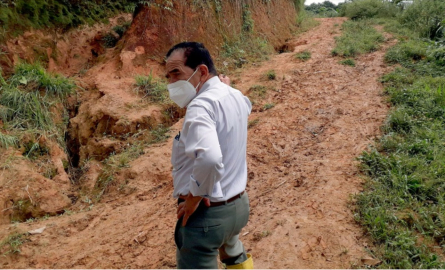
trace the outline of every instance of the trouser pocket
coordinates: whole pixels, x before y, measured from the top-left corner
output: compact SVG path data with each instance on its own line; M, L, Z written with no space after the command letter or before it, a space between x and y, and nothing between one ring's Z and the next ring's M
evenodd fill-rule
M182 246L183 244L183 240L180 231L179 231L181 226L182 220L182 216L179 220L178 218L175 228L174 236L175 242L175 243L178 249L180 249Z

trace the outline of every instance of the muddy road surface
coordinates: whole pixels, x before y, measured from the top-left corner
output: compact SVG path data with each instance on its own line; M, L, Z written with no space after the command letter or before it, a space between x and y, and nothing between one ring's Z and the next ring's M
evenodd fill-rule
M354 220L351 195L360 192L363 182L355 160L375 139L388 111L378 78L389 71L383 61L384 52L391 42L386 42L380 50L360 57L356 61L356 68L338 64L341 59L330 55L335 43L334 37L341 34L340 28L345 18L320 19L319 26L289 41L290 51L272 56L269 61L246 68L230 76L236 87L250 96L254 85L262 85L267 89L264 97L255 99L254 110L250 118L247 158L249 169L248 192L251 204L251 219L240 236L246 248L253 256L255 268L349 268L354 265L362 266L362 259L368 256L365 250L370 244ZM44 233L29 235L20 248L22 253L2 257L0 265L5 268L176 268L173 233L176 217L176 201L171 197L172 186L170 154L173 137L182 126L181 120L172 127L169 140L146 149L145 154L132 162L127 170L131 178L127 186L134 191L128 194L105 197L101 202L83 210L33 222L1 226L2 237L16 230L24 232L45 227ZM309 51L312 57L306 61L295 58L296 53ZM277 77L270 81L265 74L273 69Z

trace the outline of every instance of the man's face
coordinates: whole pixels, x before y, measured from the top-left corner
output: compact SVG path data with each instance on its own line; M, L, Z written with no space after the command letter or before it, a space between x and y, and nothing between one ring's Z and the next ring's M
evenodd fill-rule
M197 86L200 80L200 73L199 69L191 79L191 77L195 70L185 65L185 59L183 50L176 50L169 56L166 62L166 77L169 83L173 83L179 80L188 80L193 86Z

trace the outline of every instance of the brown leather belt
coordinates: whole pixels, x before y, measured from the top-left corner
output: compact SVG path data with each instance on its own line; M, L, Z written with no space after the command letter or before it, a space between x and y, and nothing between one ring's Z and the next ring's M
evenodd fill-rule
M217 202L210 202L210 207L214 207L224 205L234 201L242 196L245 192L246 191L242 191L242 192L232 197L225 201ZM185 201L184 199L180 198L178 200L178 204Z

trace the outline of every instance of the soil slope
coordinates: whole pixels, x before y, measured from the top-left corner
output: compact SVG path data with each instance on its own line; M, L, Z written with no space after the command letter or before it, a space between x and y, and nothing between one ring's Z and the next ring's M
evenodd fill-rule
M355 221L351 210L350 195L360 191L363 181L359 176L355 159L377 135L389 108L381 94L382 88L377 79L389 70L383 63L384 50L390 43L386 43L382 50L357 58L355 67L343 66L330 53L335 44L334 36L339 35L343 18L320 19L319 26L289 42L293 51L274 56L267 62L242 70L232 77L237 88L248 94L251 86L260 84L268 87L265 99L258 99L250 120L260 119L249 131L248 152L249 180L248 187L252 211L250 220L241 237L247 250L254 255L255 268L348 268L352 265L360 265L363 258L367 256L365 249L369 244ZM171 197L172 185L170 158L172 137L166 142L151 146L125 171L130 180L125 186L132 193L105 197L101 203L73 213L34 222L0 226L0 239L17 230L23 232L45 227L43 233L30 235L21 248L21 253L2 258L0 267L7 268L172 268L176 267L173 234L175 221L176 201ZM310 50L312 57L306 62L296 59L295 53ZM103 75L111 70L98 68L91 71L104 78L114 78L113 74ZM273 68L278 76L270 82L264 75ZM171 135L175 135L182 125L181 120L172 127ZM268 102L276 105L267 110L262 109Z

